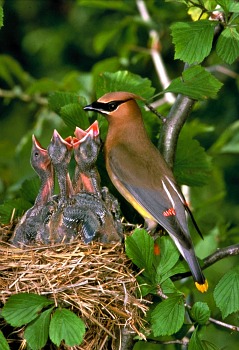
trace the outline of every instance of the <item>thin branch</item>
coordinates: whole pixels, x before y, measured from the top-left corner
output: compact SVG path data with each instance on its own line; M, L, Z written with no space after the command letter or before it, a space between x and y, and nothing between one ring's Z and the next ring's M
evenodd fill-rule
M222 259L226 258L226 257L239 255L239 244L235 244L224 248L218 249L218 250L207 257L203 259L203 263L201 267L202 269L203 270L214 264ZM175 275L172 278L173 281L179 280L187 277L191 276L191 271Z
M164 90L170 83L170 81L167 74L162 58L159 51L160 46L160 42L158 33L156 30L152 29L148 32L151 40L151 44L150 53L152 59L159 79ZM136 4L141 17L144 22L151 22L151 18L149 14L145 3L144 0L136 0ZM174 94L170 93L166 95L167 102L171 104L175 102L175 99Z
M186 347L187 345L188 347L189 340L185 340L183 339L181 340L177 339L169 341L159 341L148 339L147 338L147 343L156 344L170 345L174 344L178 344Z
M224 248L219 249L215 252L207 257L203 259L204 264L203 264L202 268L204 269L212 265L216 262L220 260L229 256L234 256L239 255L239 244L235 244Z
M226 67L222 65L215 65L213 66L207 67L207 70L210 72L218 72L226 76L230 77L234 79L237 79L239 75L239 74Z
M233 331L235 331L239 332L239 327L234 325L229 324L218 320L211 317L208 318L209 322L216 324L225 328L227 328ZM157 293L161 298L165 300L168 299L168 296L164 294L159 286ZM185 308L188 308L186 309L191 310L192 308L192 306L186 303L184 303Z
M215 319L210 317L209 316L209 320L210 322L226 328L230 329L230 330L239 332L239 327L232 325L226 323Z
M16 88L18 89L8 90L0 89L0 97L4 98L13 99L19 99L24 102L34 102L40 105L47 105L48 103L47 99L37 94L31 95L25 93L20 89Z
M167 117L166 121L163 125L161 130L159 142L158 147L161 153L168 164L171 168L173 167L176 150L179 134L190 113L192 108L196 101L189 98L189 97L179 94Z

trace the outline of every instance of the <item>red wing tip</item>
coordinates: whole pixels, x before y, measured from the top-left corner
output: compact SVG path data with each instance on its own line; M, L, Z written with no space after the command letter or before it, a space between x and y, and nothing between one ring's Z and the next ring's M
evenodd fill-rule
M169 208L169 209L164 211L163 214L165 217L171 216L175 216L176 214L176 212L174 208L172 207L173 208Z
M195 282L195 285L198 290L202 293L203 293L207 292L208 288L208 283L206 279L204 283L205 284L200 284L197 282Z

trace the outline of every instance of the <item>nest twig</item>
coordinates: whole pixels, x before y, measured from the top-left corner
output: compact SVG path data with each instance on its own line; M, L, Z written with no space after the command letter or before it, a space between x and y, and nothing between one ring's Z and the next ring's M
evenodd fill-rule
M87 328L84 343L73 349L106 349L108 339L114 342L120 327L127 327L131 331L142 336L140 330L144 325L143 316L148 308L146 301L139 297L139 290L132 264L125 254L123 245L119 243L103 245L95 242L86 245L78 241L66 244L57 244L50 246L44 246L30 247L23 250L12 246L2 240L0 244L0 292L1 300L4 304L8 297L16 293L24 292L45 295L54 300L56 305L68 306L84 320ZM2 226L1 231L6 230Z

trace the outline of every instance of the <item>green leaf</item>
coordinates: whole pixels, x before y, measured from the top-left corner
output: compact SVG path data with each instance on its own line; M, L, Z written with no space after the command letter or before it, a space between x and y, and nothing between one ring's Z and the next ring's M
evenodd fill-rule
M238 12L239 10L239 4L234 0L217 0L218 5L220 5L226 14L230 12Z
M237 121L227 126L227 127L220 135L216 141L212 146L210 149L210 153L231 153L238 154L239 152L239 121Z
M190 315L193 320L199 324L202 325L206 324L210 316L210 310L207 303L203 302L196 302L190 311Z
M181 184L185 184L189 186L201 186L207 184L210 177L212 168L211 163L211 158L210 158L197 140L191 138L188 132L188 128L185 126L180 134L177 147L175 160L174 167L174 174L177 180Z
M217 285L214 291L214 297L216 304L219 308L221 311L223 319L224 318L226 318L231 313L239 311L239 268L237 267L236 267L225 274L221 279Z
M25 200L34 204L35 200L36 196L37 197L40 187L40 181L37 175L33 177L25 180L22 184L22 186L20 192L20 196Z
M119 91L125 91L134 93L146 99L148 99L153 96L155 89L150 85L152 84L150 80L146 78L142 78L141 76L131 73L127 71L119 71L115 73L106 72L100 75L98 78L96 85L97 96L98 98L108 92Z
M24 337L32 350L41 350L46 344L48 339L49 331L49 327L51 316L52 310L55 308L53 307L41 313L32 323L27 326L24 333Z
M185 70L182 74L182 78L180 77L173 80L170 84L163 92L167 92L180 93L189 97L196 100L205 100L209 98L216 98L219 90L223 84L217 79L209 72L202 67L198 65L196 65Z
M92 71L93 73L94 79L96 79L97 80L99 75L101 75L106 69L107 66L107 72L114 72L120 69L121 65L120 64L120 59L117 57L111 57L102 60L94 64Z
M206 340L201 340L201 344L202 344L204 350L222 350L222 348Z
M21 293L10 296L2 310L2 315L7 322L11 325L15 327L19 327L28 323L35 319L38 315L42 308L43 308L54 303L45 297L36 294L30 293Z
M87 129L90 125L87 113L84 111L82 106L78 103L72 103L61 107L60 111L60 115L64 121L66 125L70 127L73 131L77 125L79 127L82 129ZM84 107L87 104L86 99L83 103Z
M199 339L197 328L196 329L193 333L189 342L188 350L205 350L202 343L200 337Z
M3 9L1 5L0 8L0 28L4 25L3 21L4 15Z
M68 92L63 92L57 91L50 95L48 99L49 107L54 111L59 114L60 111L63 106L73 103L79 103L79 97L77 94Z
M0 349L3 350L10 350L10 348L7 341L2 332L1 330L0 332Z
M52 319L50 323L49 335L51 340L55 345L59 346L62 340L65 340L66 345L71 346L80 345L83 339L85 332L85 326L83 321L78 317L74 313L67 309L57 309L53 315Z
M112 10L114 10L126 12L133 12L132 6L130 6L131 2L127 2L116 0L107 1L109 0L91 0L89 3L89 0L78 0L79 5L84 6L88 6L96 8L101 8L105 10L107 9Z
M216 47L216 51L219 57L224 61L229 64L231 64L238 58L239 54L239 33L238 33L236 28L234 27L228 27L223 30L218 39Z
M177 293L178 290L177 289L174 284L171 280L172 279L168 279L166 280L160 284L160 288L162 289L163 293L167 295L168 294L173 294Z
M127 256L131 259L133 263L141 269L145 269L145 271L151 273L152 271L153 260L154 250L154 241L152 237L148 234L146 230L142 229L135 229L133 234L132 235L127 237L125 242L126 252Z
M198 328L196 328L196 329L193 333L189 342L188 350L221 350L217 346L212 343L205 340L203 340L200 338L198 332L199 334Z
M12 56L4 55L0 55L0 77L7 82L7 84L15 88L13 89L18 92L21 93L21 87L18 87L20 86L16 84L16 82L21 84L24 85L31 80L28 74L23 70L21 66Z
M214 29L217 24L214 21L204 20L189 23L181 22L174 23L171 27L173 39L173 43L175 44L175 59L180 59L190 64L203 62L202 61L209 55L212 48L212 44L214 33Z
M2 224L6 224L10 223L13 213L14 211L14 218L17 218L22 216L25 211L29 209L32 205L32 203L21 198L16 198L18 199L13 199L7 200L2 204L0 206L0 221Z
M158 243L160 247L160 258L159 263L157 267L157 275L161 277L160 278L159 283L161 283L171 276L170 271L175 265L177 262L179 258L179 253L175 245L170 237L165 237L160 238L156 240L156 243Z
M183 326L185 310L182 296L176 296L169 297L169 298L158 304L152 312L151 317L152 329L154 336L159 336L170 335L176 333Z
M42 78L40 79L35 81L26 89L26 93L31 94L35 94L37 93L44 94L52 92L58 89L59 89L59 83L49 78Z
M234 0L232 3L230 0L227 0L230 2L229 11L230 12L232 12L238 14L239 12L239 3Z
M149 294L152 294L157 295L157 291L158 287L155 283L153 283L146 277L142 274L138 276L137 277L137 281L140 288L140 296L144 297L145 296Z
M114 27L110 29L112 30L104 31L99 31L99 32L95 37L93 42L95 51L98 55L101 54L110 43L118 32L119 30L118 26L114 28Z

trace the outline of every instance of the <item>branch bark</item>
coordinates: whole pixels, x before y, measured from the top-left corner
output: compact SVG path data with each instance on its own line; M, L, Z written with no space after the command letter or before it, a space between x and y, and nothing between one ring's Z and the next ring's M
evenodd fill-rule
M201 266L202 270L203 270L214 264L222 259L226 258L226 257L239 255L239 244L235 244L227 247L216 250L216 251L207 257L203 259L203 265ZM191 276L191 272L185 272L187 273L178 274L172 277L173 282L174 281L178 280Z
M153 29L152 28L149 32L149 36L151 40L150 54L158 77L163 89L165 89L170 83L170 81L161 56L159 51L160 45L161 47L160 42L159 35L157 31ZM136 4L141 17L144 22L150 22L152 21L148 11L145 3L144 0L136 0ZM168 93L165 97L166 101L171 104L175 102L175 97L172 93Z
M48 104L48 102L47 98L40 96L42 95L37 94L31 95L24 93L21 89L17 89L9 90L0 89L0 98L14 99L18 99L22 101L27 103L32 102L34 102L40 105L44 105L44 106Z
M162 127L159 140L158 147L161 153L165 160L171 168L173 168L178 138L181 130L189 115L196 101L189 98L189 97L179 94L174 104L171 108L169 113Z
M225 328L232 329L230 330L235 331L239 332L239 327L237 326L232 325L218 320L211 317L209 317L208 321L212 323L216 324ZM162 288L158 288L158 294L161 298L165 300L168 299L168 296L163 293L161 289ZM192 308L193 307L185 302L184 305L186 309L191 310Z

